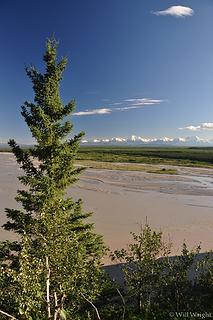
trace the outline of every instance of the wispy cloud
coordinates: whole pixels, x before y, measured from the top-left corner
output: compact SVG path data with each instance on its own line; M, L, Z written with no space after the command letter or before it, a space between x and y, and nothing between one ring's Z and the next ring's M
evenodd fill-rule
M104 102L108 102L112 99L104 98L103 98L102 101Z
M178 5L179 6L172 6L166 9L165 10L152 12L154 14L158 16L162 15L165 16L169 15L172 16L179 18L182 17L192 16L194 14L194 10L189 7L182 6Z
M125 102L130 102L132 106L140 106L149 105L158 104L162 102L163 100L156 99L146 98L135 98L131 99L126 99Z
M111 113L112 110L108 108L100 108L98 109L94 109L82 111L74 113L72 114L78 116L94 115L100 115L107 114Z
M114 103L109 104L112 106L118 105L122 105L124 103L122 102L116 102Z
M187 126L182 128L179 128L179 130L183 130L196 131L213 131L213 123L211 122L204 122L206 123L201 123L201 124L196 126L192 125Z
M121 105L121 107L108 108L104 108L88 109L87 110L74 113L73 115L78 116L95 115L99 115L110 114L113 112L125 111L133 109L138 109L151 105L155 105L159 104L165 100L146 98L132 98L130 99L126 99L121 102L116 102L109 105L112 106Z

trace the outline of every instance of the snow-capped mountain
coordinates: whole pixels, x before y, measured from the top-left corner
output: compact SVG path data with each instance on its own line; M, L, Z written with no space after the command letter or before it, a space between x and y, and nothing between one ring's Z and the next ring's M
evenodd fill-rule
M213 146L213 139L204 139L197 136L185 137L169 138L171 137L151 138L144 137L133 135L129 137L118 137L104 138L100 138L88 139L82 140L82 144L85 145L155 145L164 146L168 145L181 146Z

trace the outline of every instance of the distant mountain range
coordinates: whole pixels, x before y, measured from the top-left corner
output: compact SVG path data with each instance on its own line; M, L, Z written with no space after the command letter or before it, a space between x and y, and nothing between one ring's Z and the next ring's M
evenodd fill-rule
M167 137L157 138L147 138L139 136L133 135L127 138L121 137L106 138L84 139L82 141L82 145L134 145L141 146L145 145L150 146L156 145L157 146L213 146L213 139L204 139L197 136L193 136L184 138L171 138Z
M124 145L133 146L185 146L196 146L200 147L205 146L213 147L213 139L204 139L197 136L191 136L183 138L184 137L172 138L167 137L157 138L149 138L133 135L129 137L119 137L105 138L83 139L81 143L82 145L91 146L95 146L116 145L120 146ZM9 148L8 144L0 142L0 148ZM21 144L22 147L29 147L30 145L25 144Z

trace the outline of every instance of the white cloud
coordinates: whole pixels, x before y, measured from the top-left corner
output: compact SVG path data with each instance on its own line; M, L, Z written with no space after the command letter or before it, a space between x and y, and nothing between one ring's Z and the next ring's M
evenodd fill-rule
M110 104L112 106L116 105L120 105L124 103L122 102L117 102Z
M182 6L178 5L179 6L172 6L164 10L160 11L153 12L153 14L158 15L158 16L161 15L165 16L168 15L176 17L181 17L192 16L194 13L193 9L192 9L189 7Z
M142 107L150 105L154 105L162 103L164 100L155 99L147 98L136 98L132 99L126 99L125 102L129 102L131 104L128 106L126 106L122 108L117 108L121 111L125 111L126 110L142 108Z
M196 131L209 131L213 130L213 123L211 122L204 122L206 123L201 123L201 124L196 126L192 125L187 126L182 128L179 128L179 130L183 130Z
M111 106L114 105L114 106L119 105L124 105L120 107L108 108L103 108L91 109L87 109L87 110L74 113L72 114L76 116L96 115L111 114L112 112L125 111L133 109L139 109L145 106L154 105L159 104L165 100L146 98L133 98L131 99L126 99L121 102L116 102L112 104L110 104Z
M108 114L112 112L112 110L108 108L102 108L98 109L95 109L82 111L74 113L72 114L78 116L93 115L99 115Z
M200 129L200 126L196 126L191 125L181 128L178 129L180 130L185 130L196 131Z
M164 101L162 100L157 99L145 98L134 98L132 99L128 99L124 100L127 102L131 102L131 105L134 106L138 106L149 105L158 104Z

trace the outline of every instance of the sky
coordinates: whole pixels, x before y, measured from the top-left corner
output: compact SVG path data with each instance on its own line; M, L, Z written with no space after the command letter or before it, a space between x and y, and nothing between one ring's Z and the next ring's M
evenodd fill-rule
M198 136L207 139L213 139L213 39L212 35L213 25L213 0L184 0L180 1L150 0L63 0L59 2L50 0L0 0L0 37L1 41L0 64L0 143L14 137L20 143L30 143L32 139L28 129L20 114L21 106L25 101L32 101L34 96L31 83L25 73L24 67L33 63L39 70L44 71L42 56L45 49L45 40L53 34L59 42L59 57L67 56L69 61L61 86L61 95L65 103L74 98L76 102L76 109L71 118L74 124L74 133L84 130L88 139L136 136L153 138Z

